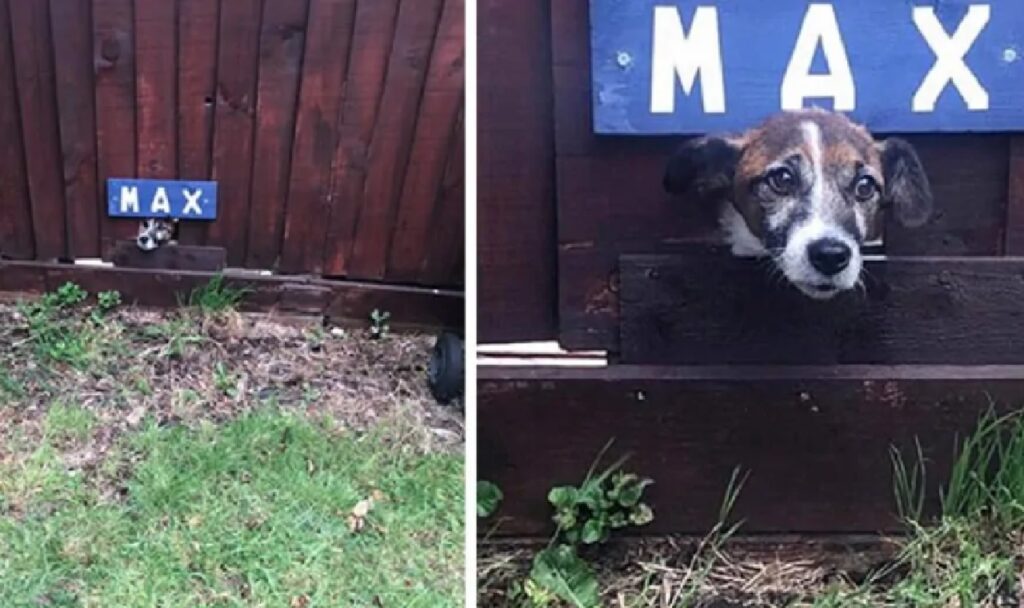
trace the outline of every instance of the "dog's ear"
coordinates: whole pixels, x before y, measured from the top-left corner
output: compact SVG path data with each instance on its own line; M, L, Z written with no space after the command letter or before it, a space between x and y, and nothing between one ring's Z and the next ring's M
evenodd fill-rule
M703 137L689 141L676 151L667 164L663 180L663 187L669 193L679 195L695 191L702 199L723 193L732 187L735 170L742 150L741 140L722 137Z
M901 138L889 138L878 144L880 150L885 186L883 199L885 207L892 207L898 220L902 225L913 228L924 225L931 216L933 208L933 199L928 178L917 154L911 144Z

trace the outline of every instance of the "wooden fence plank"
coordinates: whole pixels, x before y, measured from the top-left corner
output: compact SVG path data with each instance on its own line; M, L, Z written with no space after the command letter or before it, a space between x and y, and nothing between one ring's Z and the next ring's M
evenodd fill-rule
M66 226L63 165L56 98L56 83L48 0L20 0L9 5L12 35L14 64L21 111L23 140L36 246L37 258L52 260L67 257Z
M222 246L228 251L228 265L241 266L245 262L251 188L254 122L256 103L259 38L262 0L234 0L223 4L220 19L217 86L212 174L219 187L219 201L218 218L208 226L206 243L210 245Z
M101 211L99 186L97 176L95 105L93 74L91 0L51 0L51 27L53 35L59 127L63 159L64 186L67 209L69 258L100 257L99 219Z
M357 3L345 94L342 104L337 145L333 162L330 199L333 203L325 241L324 274L340 276L346 274L349 254L364 199L364 185L370 162L368 155L393 43L399 0L377 0Z
M818 364L882 363L943 363L976 364L1015 363L1024 361L1024 325L1013 321L1024 315L1024 258L894 258L869 262L863 275L865 289L846 292L827 302L810 299L786 283L771 278L763 263L721 255L693 256L623 256L621 266L622 362L632 363L739 364L743 363Z
M1016 135L1010 138L1007 214L1005 220L1004 255L1024 255L1024 136Z
M30 203L25 171L24 153L19 104L13 60L13 47L8 5L9 0L0 0L0 256L17 259L32 259L35 252Z
M464 90L464 0L446 0L433 48L403 186L396 211L391 224L393 228L389 239L390 249L385 277L389 280L408 282L418 279L424 263L423 251L427 251L440 201L439 197L446 169L452 135L456 128Z
M136 42L137 171L138 177L172 179L177 177L177 24L176 3L163 0L135 0L134 15Z
M216 90L220 0L178 0L178 172L181 179L206 180L210 178ZM201 244L205 241L208 225L204 222L189 222L179 226L179 241L184 244Z
M324 219L329 217L331 171L337 137L338 118L350 53L356 4L355 0L311 0L291 170L285 228L279 270L290 273L320 273L322 266L324 237L326 230Z
M418 250L418 255L422 260L416 282L422 285L464 285L465 277L464 257L465 241L465 146L463 118L460 114L449 144L448 160L439 193L437 206L429 231L429 237Z
M296 105L307 21L308 0L266 0L260 44L260 60L251 208L246 261L249 267L270 268L274 266L279 255L283 233L285 204L287 198Z
M105 200L105 180L109 178L127 178L136 176L136 132L135 62L133 8L131 0L93 0L93 18L96 112L97 163L101 194L101 200ZM100 222L101 248L104 252L111 250L116 240L134 237L137 232L137 223L128 219L114 219L101 212Z
M391 53L387 76L369 152L372 163L367 174L363 204L358 220L347 267L347 277L379 280L385 276L390 236L407 167L431 51L442 6L442 0L418 0L414 2L403 2L399 9L394 46Z
M539 536L551 533L551 512L545 496L552 486L579 483L606 442L615 440L602 462L609 463L628 453L626 469L656 481L646 492L656 516L642 534L704 533L715 524L729 477L737 467L749 475L733 512L734 521L744 520L743 533L870 533L897 529L889 449L895 445L909 458L918 440L928 461L928 514L937 512L937 489L949 472L955 438L971 431L980 415L995 403L998 411L1017 410L1024 385L1024 366L998 367L858 366L805 368L616 366L594 369L481 367L479 371L479 478L497 483L506 497L496 515L498 535Z
M486 32L488 43L479 45L478 84L479 95L478 144L478 328L481 341L491 342L553 339L557 331L557 243L554 159L550 2L546 0L480 0L479 5L480 32Z

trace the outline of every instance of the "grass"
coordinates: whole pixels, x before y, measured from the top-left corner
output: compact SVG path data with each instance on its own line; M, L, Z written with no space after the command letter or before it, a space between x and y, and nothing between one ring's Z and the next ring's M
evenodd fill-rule
M318 323L279 322L269 316L243 316L233 311L243 294L216 281L185 299L182 309L156 312L125 308L115 292L90 295L72 285L17 307L0 304L0 603L3 607L266 606L462 606L462 456L457 446L459 423L454 413L435 405L424 383L429 337L405 336L376 341L323 331Z
M108 502L77 475L69 475L53 446L40 446L23 467L0 471L0 494L17 515L0 516L0 589L6 606L288 606L307 601L309 606L456 606L461 593L462 511L462 466L454 455L422 455L396 448L385 433L340 437L303 419L278 412L266 411L246 415L220 428L210 425L202 429L164 428L151 424L124 439L123 450L135 459L123 502ZM367 517L370 525L355 533L345 517L360 500L372 495L381 497Z

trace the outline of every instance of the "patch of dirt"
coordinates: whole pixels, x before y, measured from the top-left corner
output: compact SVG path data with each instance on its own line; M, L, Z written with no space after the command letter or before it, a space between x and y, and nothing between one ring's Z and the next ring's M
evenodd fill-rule
M87 437L57 441L69 469L92 473L120 436L153 418L159 425L191 425L229 420L246 411L270 405L292 410L329 425L336 433L361 433L385 421L400 430L402 443L412 443L423 451L461 451L464 437L462 405L441 406L430 396L426 372L434 338L427 335L391 335L379 340L369 339L367 331L323 328L320 319L230 313L204 316L192 311L121 309L105 316L88 348L95 350L89 365L75 367L40 356L23 313L13 304L0 305L0 466L22 457L45 437L48 411L57 403L86 410L94 421Z
M600 583L605 607L667 608L679 605L679 599L685 591L696 590L698 606L719 608L791 606L796 601L820 594L830 586L860 583L870 572L892 561L897 549L895 544L882 538L847 539L783 538L740 538L730 541L716 558L714 567L704 575L695 564L694 557L702 542L693 537L616 539L597 550L585 548L581 553L594 567ZM509 586L528 576L533 557L545 544L495 541L481 544L478 549L479 606L510 607L518 605L508 599Z

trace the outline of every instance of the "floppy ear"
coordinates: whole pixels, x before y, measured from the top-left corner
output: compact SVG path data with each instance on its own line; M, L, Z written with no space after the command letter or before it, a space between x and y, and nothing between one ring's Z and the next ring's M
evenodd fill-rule
M885 184L884 203L886 207L893 207L898 220L902 225L913 228L924 225L931 216L933 208L933 199L928 179L920 160L914 149L907 141L897 138L889 138L879 144Z
M663 187L667 192L678 195L694 191L702 198L723 193L732 187L735 170L741 151L741 146L739 140L717 137L703 137L686 142L670 159L666 168L663 180Z

